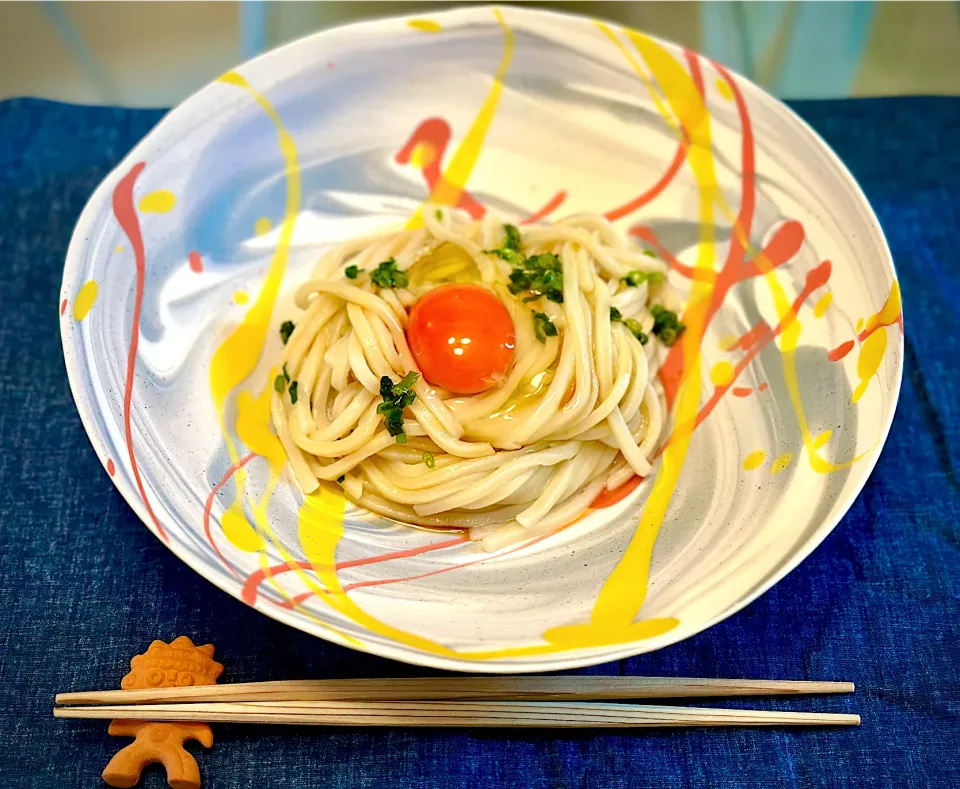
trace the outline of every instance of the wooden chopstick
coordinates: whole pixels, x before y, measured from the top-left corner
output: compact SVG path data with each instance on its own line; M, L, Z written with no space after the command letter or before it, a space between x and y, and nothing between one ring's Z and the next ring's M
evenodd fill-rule
M447 727L452 726L526 728L615 728L713 726L793 726L860 725L859 715L845 714L588 703L522 702L352 702L312 701L296 702L161 704L145 706L103 706L54 708L54 716L60 718L114 719L163 721L196 721L214 723L289 724L336 726Z
M583 700L755 696L852 693L854 683L840 682L645 677L565 676L501 677L457 677L368 679L298 680L136 690L113 690L61 693L56 696L56 702L63 705L96 704L153 704L178 702L343 701L473 700L477 701L536 700Z

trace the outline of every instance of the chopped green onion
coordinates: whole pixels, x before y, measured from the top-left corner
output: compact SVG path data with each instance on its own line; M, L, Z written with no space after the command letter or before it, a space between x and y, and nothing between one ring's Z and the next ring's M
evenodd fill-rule
M503 246L508 249L514 251L520 251L521 239L520 233L516 226L509 224L504 224L504 237L505 235Z
M652 331L665 345L672 346L684 331L686 327L678 318L677 314L658 305L654 305L651 309L651 313L654 318L654 325Z
M295 328L295 324L291 321L286 321L281 324L279 331L283 344L286 345L291 335Z
M618 322L623 320L621 312L615 307L610 306L610 318L611 322Z
M645 249L644 251L643 249L643 254L649 257L656 258L657 256L655 252L649 249Z
M629 273L620 280L631 287L637 287L647 281L648 275L646 272L638 270L627 272Z
M286 383L282 375L277 375L274 381L274 385L275 391L282 394L286 388Z
M408 278L405 273L398 270L395 258L392 257L382 262L371 272L370 277L371 281L380 288L402 288L407 286L408 282Z
M422 456L424 464L431 469L435 469L435 459L432 453L428 452L424 452Z
M534 311L533 315L535 335L538 341L545 343L547 337L555 337L559 334L556 327L546 313Z
M658 285L663 283L665 278L663 272L652 272L648 274L648 280L651 285Z
M511 284L510 288L512 293L514 287L520 292L529 288L531 279L521 268L516 268L511 271L509 277Z
M384 423L390 435L396 438L397 443L406 443L407 439L403 429L403 410L414 402L416 398L416 394L412 389L419 378L419 373L410 370L396 385L389 376L382 376L380 380L380 393L383 400L377 407L376 412L384 416Z
M404 375L404 376L397 385L392 386L392 394L396 396L400 395L412 388L416 383L420 376L416 371L411 371Z
M345 479L345 475L342 475L338 477L336 481L338 483L343 483Z
M355 265L349 265L345 270L345 275L348 279L355 280L358 276L361 270Z
M641 323L634 319L627 319L622 321L629 331L640 341L641 345L647 344L649 338L643 330Z
M504 224L504 240L502 244L499 248L484 250L485 254L496 256L513 265L522 265L524 261L524 256L520 250L521 244L521 237L518 229L514 226L509 224Z
M392 394L393 384L392 379L388 376L382 376L380 379L380 395L386 400L392 399Z
M562 264L557 255L550 253L543 253L538 255L532 256L533 265L538 268L547 271L562 272Z
M291 402L292 404L296 404L298 400L298 381L292 381L289 386L289 391Z
M514 267L509 276L510 283L507 288L511 294L517 295L528 290L535 298L544 297L556 303L563 303L563 276L562 263L555 254L545 253L531 256L527 258L509 251L509 255L501 257L512 262ZM524 299L525 303L536 299L530 297Z
M442 212L439 208L435 210L435 217L438 221L443 219L443 214Z
M282 373L285 383L289 383L291 379L287 370L286 362L282 367Z

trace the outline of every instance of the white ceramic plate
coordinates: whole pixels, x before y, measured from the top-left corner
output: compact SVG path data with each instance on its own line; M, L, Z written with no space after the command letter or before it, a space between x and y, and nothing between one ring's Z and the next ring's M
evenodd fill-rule
M902 372L903 346L899 293L891 259L878 223L854 180L827 146L789 109L740 77L673 45L586 19L512 7L459 9L423 19L399 18L338 28L292 43L223 76L172 111L100 186L82 214L70 246L61 293L62 342L72 389L90 439L114 482L151 531L190 566L223 589L278 620L336 642L408 662L473 671L539 671L591 664L652 650L699 632L747 604L797 565L839 521L869 476L892 421ZM686 341L673 350L675 436L651 477L559 533L495 554L484 554L457 536L415 530L356 511L331 490L304 505L269 426L266 391L291 293L325 246L382 227L401 227L440 180L460 187L480 205L517 217L599 211L675 258L671 280L688 297Z

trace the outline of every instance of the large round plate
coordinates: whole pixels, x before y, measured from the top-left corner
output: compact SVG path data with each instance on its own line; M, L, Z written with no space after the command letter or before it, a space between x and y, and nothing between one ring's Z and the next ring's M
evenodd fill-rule
M645 35L586 19L512 7L459 9L423 19L400 18L340 27L293 43L229 72L172 111L100 186L82 214L70 246L61 295L63 347L73 393L92 443L119 490L157 537L201 575L268 615L332 641L397 659L446 668L520 672L586 665L652 650L699 632L747 604L797 565L840 520L869 475L891 424L901 378L903 346L899 290L884 237L860 189L829 148L783 104L707 59ZM687 334L668 357L665 384L673 399L674 433L653 474L558 533L490 556L456 535L415 530L356 511L332 490L305 501L288 475L267 413L270 367L279 350L278 324L292 312L290 294L326 246L378 228L401 227L430 195L478 214L490 208L519 219L599 211L671 262L671 281L687 295Z

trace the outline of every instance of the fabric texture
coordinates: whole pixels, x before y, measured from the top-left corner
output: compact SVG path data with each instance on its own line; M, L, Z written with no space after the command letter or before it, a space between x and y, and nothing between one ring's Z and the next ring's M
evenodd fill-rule
M207 789L254 787L592 788L693 787L960 787L960 476L960 145L960 99L911 98L798 102L793 105L831 144L862 184L887 234L900 276L906 317L906 373L893 431L868 484L840 525L801 566L749 607L702 634L655 653L588 669L581 673L853 680L855 696L759 702L777 708L860 712L864 723L857 729L767 730L671 730L608 734L555 732L344 730L216 725L213 751L195 749ZM57 691L117 687L130 658L157 640L183 635L214 644L227 682L314 677L415 676L435 673L340 648L270 620L223 593L189 569L147 532L113 486L94 455L71 398L60 348L57 299L66 249L79 212L98 183L160 118L163 112L73 106L32 100L0 102L0 612L0 786L22 789L97 787L105 763L126 741L108 737L105 722L58 721L50 713ZM159 771L151 767L143 786L165 787Z

